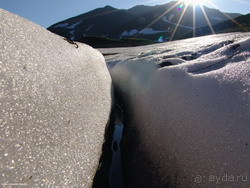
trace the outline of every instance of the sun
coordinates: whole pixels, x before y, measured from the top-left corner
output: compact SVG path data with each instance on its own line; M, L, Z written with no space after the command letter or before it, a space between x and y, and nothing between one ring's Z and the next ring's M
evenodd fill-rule
M203 5L205 2L205 0L183 0L183 2L189 5L197 6L198 5Z

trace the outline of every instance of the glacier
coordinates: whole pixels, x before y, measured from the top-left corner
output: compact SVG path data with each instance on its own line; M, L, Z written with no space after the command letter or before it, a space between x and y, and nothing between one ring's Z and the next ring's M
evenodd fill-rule
M110 168L110 181L114 186L122 184L127 187L249 187L248 175L250 174L250 153L249 148L250 136L250 33L234 33L213 35L138 47L97 49L102 53L84 44L71 42L51 33L31 22L0 9L1 20L0 77L1 84L0 99L1 108L0 119L0 181L3 186L15 185L33 187L91 187L95 173L100 167L99 162L105 137L106 126L109 122L112 105L115 100L120 102L123 108L124 127L119 124L115 128L115 133L112 147L114 160ZM120 178L123 173L124 179L111 179L116 176ZM113 85L116 93L116 100L113 93ZM106 65L101 53L105 54Z
M188 39L141 47L108 49L98 49L103 53L113 53L114 55L105 56L116 91L122 100L125 116L123 143L122 149L124 161L123 162L125 187L206 187L250 187L250 182L245 180L250 173L250 152L249 148L250 136L250 33L231 33Z
M55 26L53 27L55 28L62 27L66 27L70 24L68 23L62 23L64 24L59 24Z
M150 34L154 34L168 32L165 30L155 30L151 28L145 28L145 29L138 31L140 30L134 29L130 30L129 32L127 31L123 31L120 36L122 37L127 36L133 36L137 34L146 34L144 35Z
M0 25L0 39L1 43L0 52L0 150L0 186L6 187L91 187L98 167L105 135L106 127L109 122L113 97L113 89L111 79L103 57L100 52L85 44L77 43L78 48L66 40L27 20L0 9L1 20Z
M67 27L69 29L75 29L77 25L78 26L81 22L82 24L83 20L81 20Z

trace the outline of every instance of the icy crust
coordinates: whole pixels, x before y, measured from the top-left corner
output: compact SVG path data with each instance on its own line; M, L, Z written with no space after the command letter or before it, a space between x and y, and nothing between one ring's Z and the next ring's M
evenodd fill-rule
M207 54L209 54L218 49L241 40L242 38L249 37L250 33L226 33L228 34L209 35L211 36L191 38L179 41L167 42L151 45L142 46L126 48L108 48L98 49L104 54L112 54L110 55L106 55L105 58L109 66L112 66L118 62L124 60L137 58L149 60L153 60L156 64L160 64L167 61L173 64L179 64L184 63L191 60L197 59Z
M249 187L250 161L250 84L250 38L246 35L241 40L221 47L196 59L177 65L162 67L157 66L153 56L150 61L143 58L137 58L121 61L110 67L111 76L115 85L126 102L130 116L130 125L125 125L130 130L138 130L133 135L137 137L139 143L131 153L143 151L158 171L154 173L160 174L159 182L169 183L178 187ZM130 159L134 165L128 173L142 178L141 183L149 180L143 178L148 172L145 166L137 167L145 170L137 170L135 175L136 164L141 164L139 157ZM185 41L176 41L175 45L183 46ZM206 45L206 40L212 37L203 37L204 45ZM158 188L166 184L157 184ZM128 136L127 140L136 138Z
M1 107L0 116L0 181L3 186L10 186L14 185L32 187L91 187L92 181L97 168L102 149L105 128L109 118L112 91L111 84L111 79L103 57L99 52L84 44L71 44L62 38L51 33L37 25L1 9L1 19L0 26L1 30L0 65L0 78L1 84L0 101Z

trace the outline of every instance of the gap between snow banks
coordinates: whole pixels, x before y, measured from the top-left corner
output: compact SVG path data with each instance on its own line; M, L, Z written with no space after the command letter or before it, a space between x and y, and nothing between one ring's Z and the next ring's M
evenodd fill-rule
M106 131L105 136L105 141L103 145L103 150L102 155L100 159L99 166L96 173L93 183L93 188L122 188L123 186L123 175L122 171L121 152L121 144L120 144L122 139L123 129L124 127L122 122L123 116L123 112L116 100L116 103L113 108L112 111L109 124Z
M204 187L214 186L213 182L207 180L209 174L217 175L226 172L235 175L240 172L242 176L250 171L246 167L247 160L250 156L248 145L249 139L249 110L250 84L249 79L250 38L235 42L228 42L223 46L214 44L213 50L198 58L176 65L172 62L159 65L152 60L154 55L150 54L151 60L144 57L121 61L109 67L116 91L118 91L125 113L123 144L123 161L124 183L125 187L166 187L170 186L189 187L199 186ZM248 182L221 182L225 187L250 186ZM195 177L198 173L204 178L204 182L195 183ZM216 45L220 47L215 49Z

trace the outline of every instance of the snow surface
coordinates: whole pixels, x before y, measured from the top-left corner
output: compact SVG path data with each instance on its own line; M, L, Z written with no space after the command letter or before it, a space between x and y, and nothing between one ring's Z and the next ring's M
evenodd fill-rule
M69 29L75 29L75 27L81 23L82 23L83 20L81 20L67 27Z
M55 28L62 27L66 27L70 24L68 23L61 23L63 24L59 24L55 26L53 27Z
M151 28L146 28L142 30L138 33L143 34L155 34L159 33L166 32L166 30L155 30Z
M75 30L71 30L73 31L70 31L70 34L73 36L69 39L73 40L76 38L74 36Z
M85 34L95 25L93 24L87 28L85 32Z
M132 136L124 139L132 140L136 137L139 143L131 153L143 151L158 171L160 177L159 182L169 182L178 187L250 187L250 181L244 181L250 173L250 123L250 33L235 33L215 35L134 48L99 49L103 52L112 52L117 54L106 58L115 87L119 90L127 105L127 110L131 115L129 125L124 125L137 130ZM143 177L147 171L145 166L139 166L141 158L129 158L134 166L130 172L130 177ZM175 65L162 67L158 65L165 62L170 62ZM148 181L142 178L143 183ZM221 178L215 181L215 177ZM158 187L164 186L160 183Z
M65 23L59 24L54 26L54 28L63 27L67 27L69 29L75 29L76 26L83 22L83 20L81 20L75 23L70 25L69 23Z
M93 28L94 24L93 24L89 26L84 33L83 36L86 36L87 32L91 29Z
M122 139L123 125L121 124L117 124L116 123L114 132L113 134L114 136L111 149L112 149L112 162L110 168L109 176L110 188L117 188L122 187L123 182L122 181L122 175L121 158L121 154L120 143Z
M132 29L132 30L128 32L129 31L126 31L122 32L121 36L132 36L140 32L136 29Z
M35 187L91 187L93 179L97 169L104 139L105 128L108 122L111 108L112 92L111 79L102 55L96 50L86 45L77 43L78 48L60 37L33 23L1 9L0 34L0 107L0 182L3 187ZM11 186L15 183L20 183L20 186Z
M128 32L128 31L121 32L123 33L119 36L132 36L139 33L142 34L154 34L166 32L168 31L164 30L155 30L151 28L146 28L140 31L136 29L133 29Z

